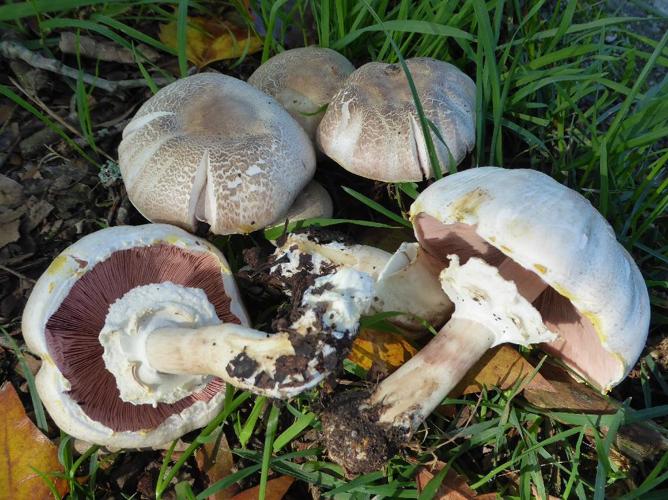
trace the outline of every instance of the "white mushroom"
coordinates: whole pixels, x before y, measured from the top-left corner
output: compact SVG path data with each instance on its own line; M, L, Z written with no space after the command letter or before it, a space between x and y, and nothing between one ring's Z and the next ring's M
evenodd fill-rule
M304 129L313 141L315 138L316 130L323 116L326 107L334 95L354 69L353 65L342 55L332 49L315 47L302 47L284 51L266 61L248 78L248 83L276 99Z
M336 265L347 267L367 274L376 281L374 297L367 314L386 312L402 312L409 313L388 318L389 320L409 330L423 330L425 321L432 325L441 326L450 316L453 309L452 304L441 288L438 278L438 265L419 247L418 243L403 243L394 254L368 245L362 245L336 241L321 242L315 233L294 233L286 235L280 249L297 248L303 253L321 256Z
M119 147L119 165L131 202L148 220L173 224L194 231L198 220L208 223L215 234L247 233L264 227L283 215L312 177L315 170L315 153L310 140L298 123L286 112L276 100L244 82L222 74L203 73L179 80L163 88L141 107L123 132L123 139Z
M225 382L271 397L288 398L318 383L339 364L357 330L360 314L367 308L372 296L372 280L366 275L344 268L338 269L322 260L323 265L300 270L311 277L312 283L300 298L300 309L286 329L272 335L251 329L235 284L224 257L210 244L170 225L151 225L109 228L84 237L57 257L35 286L23 315L23 332L29 348L44 360L37 378L38 391L55 422L68 433L86 441L117 447L147 447L160 445L206 423L220 410ZM276 253L277 261L301 258L292 254Z
M451 319L425 348L378 385L370 396L354 396L349 405L337 403L322 418L330 456L354 473L379 468L401 442L405 442L489 347L506 342L524 345L543 342L542 348L559 357L587 380L606 391L624 378L638 358L646 340L649 322L649 298L642 276L630 255L616 240L613 229L585 198L544 174L531 170L509 170L488 166L457 173L433 183L412 203L411 216L418 241L434 262L441 261L440 283L456 307ZM340 434L342 427L360 429L354 441Z
M318 142L321 150L345 169L363 177L388 182L420 181L434 176L420 122L405 73L399 65L371 62L355 70L332 100L318 128ZM450 163L458 164L475 145L475 83L452 64L428 58L414 58L406 61L419 95L426 117L438 128L445 144L432 131L431 135L441 167L446 172Z

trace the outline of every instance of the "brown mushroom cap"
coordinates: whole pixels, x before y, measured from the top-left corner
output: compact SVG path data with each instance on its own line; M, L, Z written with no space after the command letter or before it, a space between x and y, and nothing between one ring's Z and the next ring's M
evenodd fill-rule
M400 65L371 62L354 71L330 103L318 129L318 142L321 150L347 170L366 178L390 182L417 181L433 177L423 133L406 76ZM414 58L406 61L419 95L426 117L439 129L447 147L432 133L432 137L441 166L445 171L450 163L450 154L456 165L462 160L475 143L475 83L452 64L428 58Z
M231 77L214 73L203 73L179 80L162 89L142 106L123 132L123 139L119 147L119 164L130 199L140 212L151 221L171 223L190 230L195 230L197 219L208 223L215 234L246 233L265 227L286 211L313 175L315 167L315 154L311 142L304 131L276 100L246 83Z
M316 130L324 114L324 108L343 84L345 80L354 70L354 66L342 55L332 49L315 47L302 47L285 51L274 56L261 65L248 79L248 83L275 98L299 123L313 140L315 138Z

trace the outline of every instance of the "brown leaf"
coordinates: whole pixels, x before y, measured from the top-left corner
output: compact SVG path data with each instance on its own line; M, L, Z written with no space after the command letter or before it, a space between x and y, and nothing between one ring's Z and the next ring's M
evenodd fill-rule
M477 498L475 491L470 488L465 478L451 468L447 473L440 485L433 499L442 500L465 500ZM421 467L416 477L417 489L421 493L427 485L440 470L447 465L443 462L439 461L429 468L425 467Z
M64 471L58 461L57 448L29 419L13 386L7 382L0 389L0 448L2 456L0 460L0 493L13 500L51 498L52 495L45 481L39 476L35 470L45 474ZM67 490L67 486L65 481L51 477L60 495L64 495Z
M245 53L252 54L262 49L263 41L252 32L251 28L238 25L230 21L216 18L194 17L188 17L186 32L186 55L189 61L201 68L215 61L238 58ZM159 39L173 49L177 49L177 28L176 21L160 26Z
M7 223L0 223L0 248L2 248L8 244L17 241L20 237L19 229L20 223L20 218L14 220Z
M196 462L198 467L209 479L209 484L212 484L226 477L231 474L234 463L233 456L227 440L225 434L221 432L218 439L207 443L203 446L199 448L195 455ZM232 498L239 489L235 486L231 486L209 496L209 500L226 500Z
M348 357L348 359L367 371L375 364L377 368L383 372L389 373L393 371L404 363L418 351L399 334L368 328L363 328L354 341L351 352Z
M502 345L488 351L469 371L456 387L450 393L451 397L480 392L483 387L498 387L505 390L513 386L520 379L529 377L534 368L517 350L507 345ZM536 374L531 383L540 388L545 382L540 374Z
M289 476L280 476L280 477L270 480L267 483L265 500L280 500L283 498L294 481L294 478ZM259 486L255 486L232 497L232 500L257 500L259 497Z
M612 403L595 390L574 380L566 371L546 363L541 370L543 383L539 385L531 383L524 388L523 396L529 403L542 409L573 411L588 413L615 413L619 406Z

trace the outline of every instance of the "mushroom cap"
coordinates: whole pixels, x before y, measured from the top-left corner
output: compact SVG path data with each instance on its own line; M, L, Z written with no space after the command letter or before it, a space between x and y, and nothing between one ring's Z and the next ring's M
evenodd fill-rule
M333 203L331 197L325 188L319 183L312 180L298 196L293 204L286 213L281 216L274 221L270 226L275 226L284 224L286 220L291 222L314 218L328 218L332 216L333 212Z
M322 108L328 104L347 78L354 70L354 66L342 55L332 49L315 47L302 47L284 51L267 60L248 79L248 83L276 99L304 129L314 141L316 130L323 116Z
M64 250L52 263L35 285L25 308L22 320L23 335L30 350L43 360L36 378L38 392L53 419L59 427L75 437L98 444L124 448L135 448L159 446L192 430L206 425L221 409L224 396L224 384L211 382L204 390L209 393L193 402L181 404L176 412L165 411L169 415L154 427L127 430L115 430L90 416L73 395L73 383L63 373L63 365L68 370L73 369L71 354L75 351L82 352L102 351L94 329L78 347L64 348L51 346L55 332L49 330L54 326L50 323L79 281L116 253L133 249L150 249L156 246L163 256L173 247L202 263L206 258L206 269L186 268L181 275L186 281L204 270L210 276L211 268L219 268L224 292L229 302L229 320L247 325L249 321L228 265L222 254L209 243L173 226L152 224L137 227L123 226L108 228L88 235ZM104 384L101 376L90 368L89 363L79 366L98 388ZM70 334L83 335L86 329L73 318L68 318ZM114 284L107 282L99 295L114 303ZM144 282L150 274L141 269L130 281ZM79 306L83 315L91 303L87 301ZM118 398L113 405L117 411L124 403ZM145 405L144 413L154 410L150 405ZM166 264L160 268L166 273ZM105 281L106 275L97 278Z
M453 174L436 182L423 191L411 206L410 212L418 240L429 250L429 238L437 238L444 225L457 229L464 224L473 229L483 246L488 245L539 277L550 286L534 303L542 313L545 324L560 337L557 341L542 345L544 349L560 357L581 375L606 390L620 382L628 373L638 359L647 338L650 313L648 292L642 276L632 257L617 241L613 230L602 215L581 195L536 170L481 167ZM472 254L486 255L485 248L477 247Z
M423 133L406 76L400 65L371 62L355 70L332 100L318 128L318 141L321 150L347 170L366 178L389 182L420 181L433 176ZM427 58L414 58L406 60L427 118L439 129L447 147L431 132L439 162L445 171L450 163L450 154L457 165L473 147L475 142L475 112L476 86L470 78L450 63Z
M300 192L312 177L315 170L315 151L306 133L276 100L243 81L218 73L202 73L179 80L163 88L143 105L124 130L119 150L119 165L131 202L148 220L174 224L189 230L195 230L197 219L208 223L215 234L247 233L265 227L287 210Z

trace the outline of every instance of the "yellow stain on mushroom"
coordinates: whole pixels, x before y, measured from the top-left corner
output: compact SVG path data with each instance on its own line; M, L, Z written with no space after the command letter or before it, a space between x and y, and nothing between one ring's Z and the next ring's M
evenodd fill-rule
M454 202L451 209L453 216L456 221L461 222L470 217L475 215L480 206L485 200L489 198L489 195L484 189L476 188Z
M59 273L65 266L68 260L68 256L62 254L55 258L47 269L45 274L52 275Z
M56 287L56 282L50 282L48 286L48 292L49 294L53 292Z
M601 343L607 343L607 335L604 334L599 317L594 313L590 311L580 311L580 314L590 321Z
M177 244L182 242L181 238L179 236L175 235L168 235L163 239L168 243L173 245L177 245Z
M550 283L550 287L552 288L558 293L572 302L574 301L575 297L569 292L561 285L557 283Z
M513 254L512 249L504 245L500 245L499 249L506 254Z
M541 264L534 264L533 266L535 270L541 274L545 275L547 272L547 267Z

